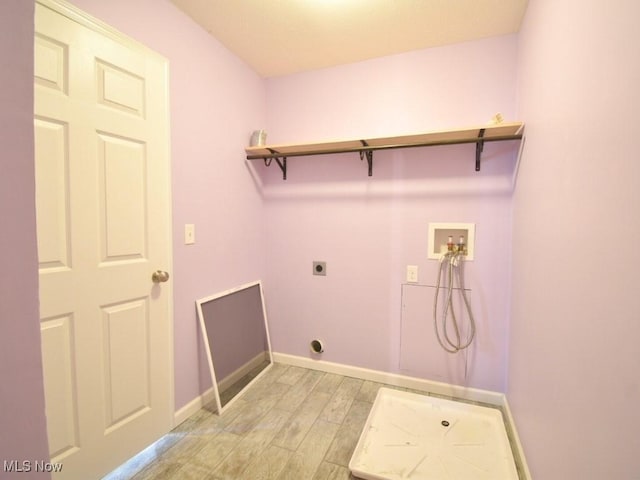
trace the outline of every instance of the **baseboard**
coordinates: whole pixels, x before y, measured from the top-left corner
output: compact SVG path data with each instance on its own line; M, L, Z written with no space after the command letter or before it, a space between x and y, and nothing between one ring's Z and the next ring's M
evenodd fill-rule
M219 392L223 392L242 378L249 373L269 359L268 352L261 352L223 379L218 381L218 386Z
M273 352L273 358L275 362L331 373L412 389L445 396L465 399L500 406L504 405L504 394L490 391L456 385L397 374L319 360L292 355Z
M213 386L195 398L184 406L174 412L174 428L186 420L192 415L199 411L202 407L210 402L214 401L214 393Z
M502 410L508 430L507 432L509 436L516 463L517 464L521 479L526 480L531 480L531 475L524 455L524 451L518 435L517 430L507 398L505 396Z

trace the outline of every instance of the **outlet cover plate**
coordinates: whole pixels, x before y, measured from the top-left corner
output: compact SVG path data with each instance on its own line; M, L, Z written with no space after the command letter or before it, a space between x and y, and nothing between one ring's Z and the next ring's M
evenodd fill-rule
M416 265L407 265L406 270L406 281L410 283L417 283L418 281L418 266Z

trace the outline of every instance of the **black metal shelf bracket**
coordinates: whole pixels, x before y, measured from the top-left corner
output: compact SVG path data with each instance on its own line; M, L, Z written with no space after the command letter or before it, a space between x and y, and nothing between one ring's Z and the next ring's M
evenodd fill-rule
M484 142L483 138L485 133L485 129L483 128L479 130L478 136L478 140L476 143L476 149L475 170L476 172L480 171L481 163L481 156L484 146Z
M366 156L367 161L368 165L368 176L370 177L372 176L373 154L373 150L362 150L358 153L360 153L360 158L362 162ZM366 141L362 140L360 140L363 146L365 147L369 146Z
M272 157L263 157L264 162L267 167L271 165L272 160L276 159L275 160L281 170L283 174L283 180L287 180L287 157L282 156L282 159L276 156ZM269 148L270 154L275 155L279 153L274 150Z

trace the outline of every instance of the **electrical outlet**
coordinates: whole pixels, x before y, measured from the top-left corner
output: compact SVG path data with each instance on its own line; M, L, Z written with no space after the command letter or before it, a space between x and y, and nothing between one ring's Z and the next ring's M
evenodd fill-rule
M185 224L185 230L184 235L185 237L184 241L185 245L195 244L195 228L194 224Z
M407 265L406 270L406 280L407 282L416 283L418 282L418 266L414 265Z

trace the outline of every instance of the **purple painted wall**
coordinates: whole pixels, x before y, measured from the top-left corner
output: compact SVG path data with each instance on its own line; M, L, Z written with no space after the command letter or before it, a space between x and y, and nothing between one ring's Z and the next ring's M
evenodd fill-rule
M75 5L166 57L170 65L170 105L173 207L173 258L175 373L176 408L182 407L209 387L211 382L196 315L195 300L264 277L264 257L262 248L264 233L260 193L248 172L242 153L252 131L265 126L265 89L262 79L206 32L168 1L140 0L133 2L126 0L72 0ZM184 226L188 222L196 225L196 245L184 245Z
M474 172L475 146L470 145L375 152L373 177L368 178L366 165L354 154L289 159L288 179L283 182L279 168L253 164L263 183L267 224L267 279L265 289L273 349L278 352L308 356L310 339L319 338L325 342L324 360L398 373L401 350L401 285L405 280L405 265L418 265L420 283L434 284L437 261L427 260L428 222L470 222L476 224L476 261L467 263L468 286L472 288L478 325L478 340L467 385L498 391L505 390L507 333L510 289L511 179L518 145L494 144L486 147L482 172ZM515 120L516 36L505 36L481 41L419 51L354 64L267 80L268 122L268 143L290 143L401 134L485 124L499 111L509 120ZM327 277L312 276L312 260L327 261ZM425 312L423 336L414 339L419 343L433 334L430 312Z
M171 65L171 112L173 176L176 408L185 405L208 387L208 371L200 346L194 299L263 277L274 350L307 356L310 338L324 339L327 360L397 372L400 354L401 286L407 264L419 265L421 284L435 276L435 263L426 259L428 221L467 221L477 223L477 258L467 271L481 319L475 365L469 384L507 393L534 478L633 478L638 475L640 379L637 372L640 355L640 301L636 292L640 222L633 208L640 203L634 129L640 97L640 57L637 53L640 6L630 0L615 3L531 1L521 34L411 53L287 77L262 80L167 1L75 0L75 4L168 57ZM0 247L5 256L0 275L0 337L6 339L0 351L0 459L45 459L47 449L38 322L32 131L32 3L19 0L0 1L2 79L0 207ZM510 191L514 149L506 145L486 146L482 173L472 172L473 147L463 146L383 152L374 155L374 177L369 179L359 158L346 155L290 160L289 180L282 182L278 169L244 162L241 152L253 128L268 128L268 142L291 142L397 134L477 124L497 113L527 122L527 141L515 196ZM182 245L184 223L196 223L196 246ZM327 260L328 277L312 277L311 260ZM575 239L568 252L561 248L562 239Z
M515 87L517 36L511 35L473 42L415 51L327 69L267 79L268 125L267 143L287 143L368 137L380 137L442 129L472 126L488 121L498 112L502 112L506 120L515 120Z
M270 273L265 284L267 306L275 351L307 355L309 339L319 336L328 341L325 359L390 371L399 370L400 287L406 264L419 264L423 281L435 276L435 262L425 260L428 221L476 221L479 258L468 270L470 286L478 292L481 329L470 385L497 390L504 389L508 300L509 194L514 147L487 145L485 166L480 174L473 172L473 146L376 154L375 178L368 180L358 159L347 165L342 158L323 158L320 169L301 158L292 165L290 179L283 185L276 172L254 163L249 168L240 155L252 129L267 126L270 142L402 133L483 123L499 112L512 119L515 108L515 36L405 54L322 71L263 81L168 2L110 2L75 0L76 5L169 58L171 70L172 156L173 160L176 407L181 407L210 385L204 355L192 347L200 344L193 300L265 275L265 261ZM311 261L319 256L331 264L324 286L339 296L309 288ZM182 245L184 223L196 223L196 246ZM380 332L362 344L362 334L373 330ZM356 227L345 235L345 221ZM303 312L291 307L299 302L306 307ZM314 227L321 220L322 232Z
M36 238L33 127L33 3L20 0L0 1L0 106L0 143L2 150L0 157L0 253L2 260L0 271L0 377L0 468L4 471L5 461L31 462L49 459L46 429L38 306L38 274ZM32 472L27 473L3 473L1 478L46 479L50 474Z
M640 31L636 22L640 16L640 4L632 0L612 2L539 0L530 2L519 44L519 85L520 115L527 123L527 138L514 204L513 267L513 301L507 393L534 479L552 480L579 479L587 480L640 478L640 414L640 299L638 284L640 229L640 166L637 141L638 111L640 104Z

